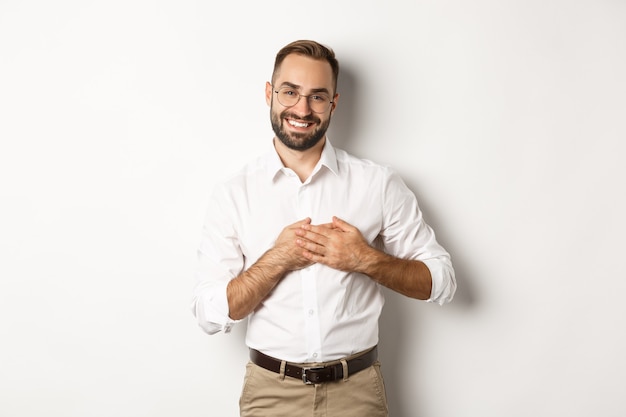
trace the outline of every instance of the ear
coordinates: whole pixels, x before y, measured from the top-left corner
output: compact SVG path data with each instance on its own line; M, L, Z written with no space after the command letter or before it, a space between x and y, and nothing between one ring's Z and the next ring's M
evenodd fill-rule
M339 93L336 93L334 97L333 98L333 102L331 106L331 115L333 114L336 108L339 98Z
M267 105L270 106L271 104L272 97L273 93L273 88L270 82L266 82L265 91L265 96Z

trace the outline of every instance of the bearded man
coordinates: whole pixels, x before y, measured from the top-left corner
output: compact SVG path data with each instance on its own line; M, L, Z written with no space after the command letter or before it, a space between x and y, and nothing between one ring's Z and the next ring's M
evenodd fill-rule
M443 304L451 301L457 287L449 253L436 241L434 232L424 221L415 196L392 169L351 155L333 147L326 133L339 99L337 88L339 65L333 50L316 42L306 40L291 42L277 53L271 81L266 83L265 95L275 136L267 153L249 164L213 190L203 230L192 308L200 326L208 333L229 332L235 324L247 318L246 343L251 352L240 400L240 416L388 416L387 400L377 352L379 319L384 303L382 286L412 298Z

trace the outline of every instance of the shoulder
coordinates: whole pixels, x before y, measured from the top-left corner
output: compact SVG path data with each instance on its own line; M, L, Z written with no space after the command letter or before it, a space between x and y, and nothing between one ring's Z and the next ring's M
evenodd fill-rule
M376 162L370 159L358 157L342 149L335 148L337 163L340 170L348 171L349 172L356 171L360 173L366 173L377 176L381 178L388 178L395 175L395 170L390 166Z
M216 182L218 186L229 187L235 187L245 185L249 180L261 177L265 177L271 168L270 167L268 161L268 155L263 154L247 162L236 170L227 173Z
M339 172L348 177L351 184L366 185L369 190L380 189L387 202L396 198L402 199L410 198L414 198L414 194L407 186L400 174L392 166L376 162L369 159L357 157L341 149L336 149L337 161Z
M261 182L266 181L269 177L267 159L265 155L261 155L247 162L242 166L235 170L230 172L224 172L222 176L214 180L210 189L210 193L212 201L225 203L229 201L233 204L248 196L250 191L262 186Z

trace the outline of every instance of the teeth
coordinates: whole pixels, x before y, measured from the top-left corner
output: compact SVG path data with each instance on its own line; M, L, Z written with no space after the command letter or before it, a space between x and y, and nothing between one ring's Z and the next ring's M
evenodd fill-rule
M298 122L291 120L289 120L288 123L295 127L302 127L300 128L308 127L309 124L308 123L304 123Z

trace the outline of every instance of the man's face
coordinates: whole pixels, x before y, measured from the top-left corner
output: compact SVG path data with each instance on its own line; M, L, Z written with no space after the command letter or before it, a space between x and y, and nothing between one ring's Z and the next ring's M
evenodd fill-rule
M333 96L334 91L332 69L326 61L315 60L301 55L291 54L285 58L275 76L274 85L267 83L266 88L266 99L270 107L271 124L274 131L279 140L290 149L302 151L312 148L324 137L329 126L335 104L329 104L327 109L322 113L313 112L306 97L301 97L297 104L289 107L283 106L277 99L275 91L285 87L290 87L296 90L299 94L307 96L313 93L325 93L336 103L337 95Z

